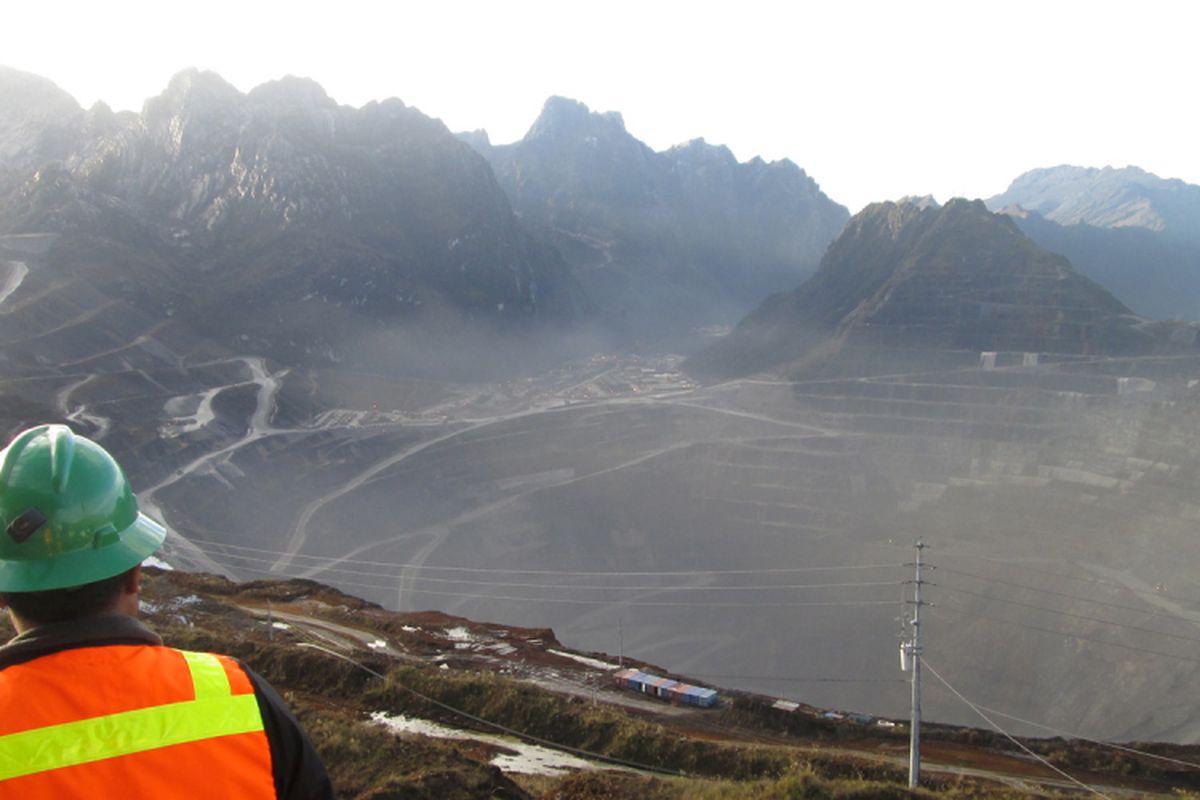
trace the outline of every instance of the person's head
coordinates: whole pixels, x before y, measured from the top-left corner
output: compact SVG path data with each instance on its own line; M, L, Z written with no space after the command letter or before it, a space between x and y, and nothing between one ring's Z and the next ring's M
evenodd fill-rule
M0 592L0 608L7 607L19 632L33 627L71 621L107 613L124 613L135 616L137 609L137 597L140 590L140 565L120 574L79 586L59 589L25 592Z
M102 447L60 425L44 425L19 433L0 454L0 598L27 627L113 611L135 611L141 562L160 547L166 535L162 526L140 513L123 470Z

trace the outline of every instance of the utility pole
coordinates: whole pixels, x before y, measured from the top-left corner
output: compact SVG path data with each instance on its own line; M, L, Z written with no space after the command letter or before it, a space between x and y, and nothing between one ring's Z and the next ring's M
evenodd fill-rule
M923 603L921 599L922 575L922 550L929 546L918 540L915 545L916 550L915 569L912 627L912 638L908 645L909 664L912 672L910 725L909 788L917 788L920 777L920 733L921 711L920 680L921 653L920 634L920 610Z
M622 617L618 616L618 627L619 645L618 649L619 657L618 666L623 668L623 630Z

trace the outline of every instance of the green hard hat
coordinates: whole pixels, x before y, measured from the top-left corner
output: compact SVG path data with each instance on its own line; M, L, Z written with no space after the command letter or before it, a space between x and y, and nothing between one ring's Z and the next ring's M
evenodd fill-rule
M21 432L0 454L0 592L29 592L73 587L115 576L137 565L160 547L165 538L165 528L140 512L124 472L108 452L91 440L75 434L65 425L43 425Z

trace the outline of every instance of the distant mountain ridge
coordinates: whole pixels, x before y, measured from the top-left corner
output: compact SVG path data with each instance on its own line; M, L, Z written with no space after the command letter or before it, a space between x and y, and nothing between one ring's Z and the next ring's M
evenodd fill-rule
M1063 225L1084 224L1107 228L1138 227L1160 232L1176 238L1200 241L1200 187L1175 179L1164 179L1136 167L1114 168L1091 168L1063 165L1055 167L1030 170L1015 179L1006 191L987 200L987 205L995 211L1014 204L1038 213L1049 220Z
M1108 292L1075 271L1067 260L1043 250L1025 236L1009 218L989 212L981 201L954 200L942 208L914 202L873 204L856 216L829 249L817 274L793 292L774 295L736 327L732 334L692 360L692 369L723 375L743 374L807 358L828 357L845 347L918 350L1021 351L1081 355L1145 352L1164 345L1163 331L1133 313Z
M1030 171L1016 178L1005 192L988 200L989 207L1011 215L1026 234L1047 249L1065 255L1080 272L1105 286L1138 312L1159 319L1200 319L1200 187L1175 179L1166 180L1135 167L1102 169L1062 166Z
M445 126L394 98L355 109L338 105L312 80L288 76L243 93L213 73L185 69L139 112L114 113L101 103L86 111L46 79L7 69L0 73L0 235L55 233L64 237L47 256L49 263L96 282L103 292L123 285L140 306L172 310L171 324L193 324L198 334L280 358L372 360L468 326L486 343L493 328L509 333L586 322L585 336L604 330L624 344L663 342L688 348L698 327L733 321L771 292L793 285L810 270L849 215L791 161L738 163L729 150L697 140L658 154L628 134L619 113L596 114L574 101L552 98L523 141L493 148L481 131L458 142ZM396 341L397 323L415 335Z
M138 114L114 114L101 104L85 113L43 79L6 70L0 83L0 119L19 120L4 127L0 161L10 190L0 198L0 233L60 233L65 237L49 261L109 288L129 281L128 262L146 264L136 287L146 305L171 305L203 333L225 341L251 341L259 352L296 357L319 350L340 358L356 358L358 340L383 325L412 323L444 332L471 321L510 331L574 320L579 307L578 288L556 251L532 237L515 217L488 164L438 122L394 99L356 109L339 106L313 81L288 77L243 94L217 75L192 69L180 73ZM221 325L212 326L218 308Z
M600 308L623 317L637 335L677 334L695 325L738 316L769 293L786 288L813 270L825 248L849 217L847 210L829 199L805 172L790 161L739 163L728 149L698 140L657 153L627 132L620 113L595 113L578 101L552 96L523 139L511 145L493 146L482 131L459 135L488 158L521 219L541 231L560 249Z

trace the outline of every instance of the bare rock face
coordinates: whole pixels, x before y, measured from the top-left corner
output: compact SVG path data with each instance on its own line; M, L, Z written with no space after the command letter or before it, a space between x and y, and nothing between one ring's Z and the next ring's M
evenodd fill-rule
M1136 167L1098 169L1065 165L1056 167L1032 170L1016 178L1005 192L987 200L989 207L996 209L1015 204L1038 213L1051 221L1064 225L1084 224L1104 228L1141 228L1166 233L1175 238L1200 240L1200 187L1176 179L1166 180Z
M789 161L739 163L726 147L708 145L701 138L659 154L629 134L619 113L596 113L574 100L552 96L525 137L514 145L494 146L477 132L468 139L489 159L521 219L544 233L572 264L598 306L625 321L628 333L636 337L679 336L698 325L737 318L768 293L786 288L813 270L823 251L849 216L845 209L830 200L804 171Z
M13 179L23 170L42 162L60 158L73 146L83 124L84 112L73 98L47 79L0 65L0 107L4 110L0 117L0 190L5 189L6 179Z
M803 359L826 359L836 354L870 349L959 353L974 359L980 351L1042 352L1076 356L1145 353L1171 346L1170 332L1137 316L1104 289L1077 273L1066 259L1038 248L1008 217L992 214L978 201L954 200L942 208L911 202L874 204L855 217L830 247L817 274L793 292L772 297L722 341L692 361L693 368L718 374L742 374Z
M6 72L0 88L0 165L6 165L14 188L0 196L0 233L59 233L75 246L57 250L59 268L86 273L106 289L119 282L124 259L155 262L141 288L144 295L181 289L180 318L191 320L200 332L226 342L254 341L262 353L294 356L319 350L350 358L356 351L337 341L360 338L364 329L400 323L452 331L464 321L511 331L572 320L576 312L576 288L558 253L533 239L516 219L487 162L432 119L394 99L357 109L337 106L313 81L289 77L243 94L217 75L192 69L177 74L162 94L148 101L140 114L114 114L102 105L85 114L47 82ZM126 253L110 263L102 253Z

